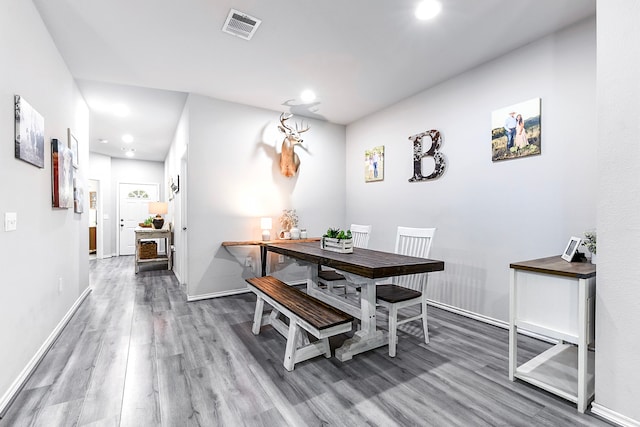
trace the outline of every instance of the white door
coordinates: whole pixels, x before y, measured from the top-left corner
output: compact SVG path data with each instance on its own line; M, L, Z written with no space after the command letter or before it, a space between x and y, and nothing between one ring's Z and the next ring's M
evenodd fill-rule
M134 231L138 224L151 216L148 211L148 203L152 201L158 201L158 184L139 184L121 183L119 187L119 255L135 255L135 235Z
M182 284L188 284L188 266L187 262L188 258L187 253L188 245L187 238L188 234L187 223L188 214L187 209L187 187L188 183L187 178L188 177L187 170L187 151L181 162L181 181L180 185L181 187L179 195L180 196L181 234L181 242L182 248L180 261L181 265L181 270ZM188 295L188 289L186 291Z

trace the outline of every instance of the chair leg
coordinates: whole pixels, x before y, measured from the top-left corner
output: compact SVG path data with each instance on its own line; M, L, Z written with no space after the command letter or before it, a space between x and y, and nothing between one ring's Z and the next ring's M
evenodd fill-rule
M389 357L395 357L396 353L397 337L397 328L398 314L398 310L395 304L391 304L389 308L389 334L388 338L389 342Z
M427 321L427 305L426 301L422 301L422 316L423 330L425 342L427 345L429 342L428 326Z

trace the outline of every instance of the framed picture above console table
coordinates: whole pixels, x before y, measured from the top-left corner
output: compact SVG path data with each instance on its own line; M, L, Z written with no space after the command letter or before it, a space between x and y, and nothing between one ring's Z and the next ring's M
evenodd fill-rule
M551 392L577 404L578 411L584 413L594 394L594 351L590 351L588 346L594 343L595 315L596 266L586 262L567 262L559 256L550 257L514 263L510 264L510 319L509 342L509 378L513 381L517 378ZM517 343L519 330L525 330L557 341L556 345L520 366L517 365Z

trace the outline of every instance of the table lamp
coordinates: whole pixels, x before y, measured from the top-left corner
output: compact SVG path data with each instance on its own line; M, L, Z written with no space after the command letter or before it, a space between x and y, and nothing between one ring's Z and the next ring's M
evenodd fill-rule
M156 216L153 220L153 224L155 229L161 229L164 224L164 219L161 217L168 212L168 203L164 202L149 202L148 207L149 205L149 214L156 214Z
M262 231L262 241L266 241L270 240L270 231L272 228L272 218L269 218L263 217L260 222Z

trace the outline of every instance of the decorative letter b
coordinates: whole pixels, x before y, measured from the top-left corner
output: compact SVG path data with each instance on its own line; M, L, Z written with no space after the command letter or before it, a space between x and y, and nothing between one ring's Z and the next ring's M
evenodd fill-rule
M413 154L414 172L413 177L409 179L409 182L415 182L431 180L439 177L444 173L445 167L445 160L443 155L439 150L442 141L439 130L431 130L411 136L407 139L412 140L414 145ZM422 159L426 157L433 157L435 164L434 172L425 177L422 172ZM422 142L425 135L431 138L431 147L425 152L423 152Z

